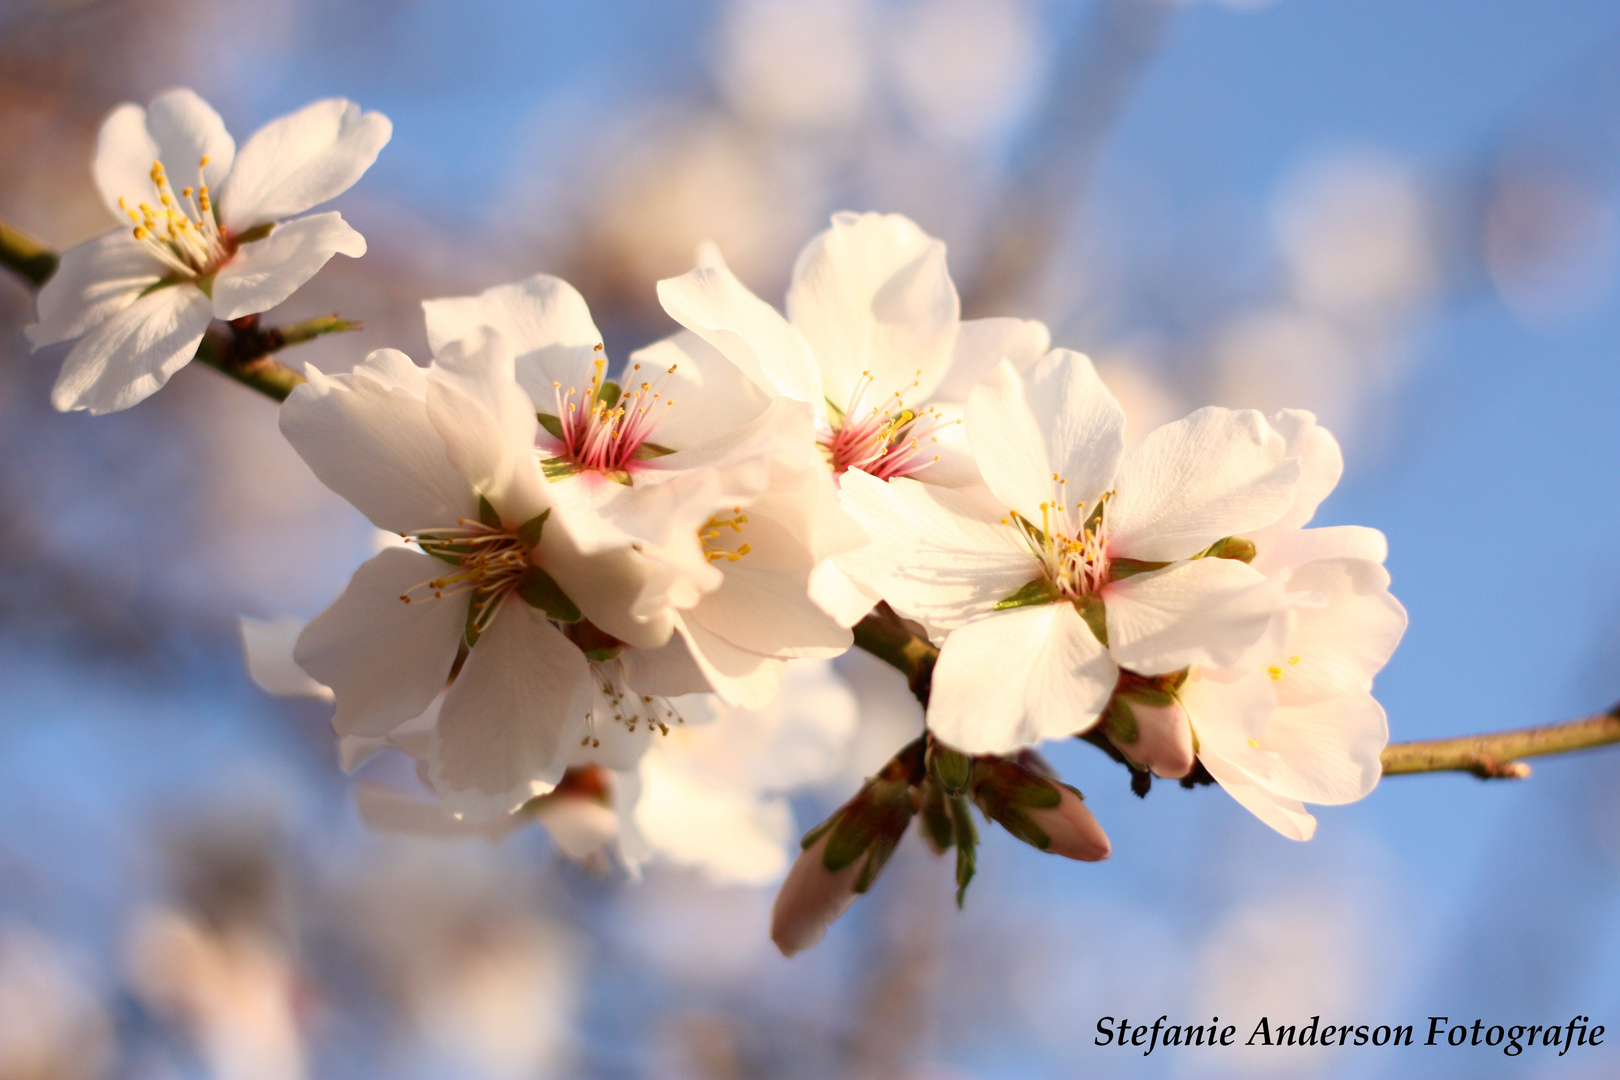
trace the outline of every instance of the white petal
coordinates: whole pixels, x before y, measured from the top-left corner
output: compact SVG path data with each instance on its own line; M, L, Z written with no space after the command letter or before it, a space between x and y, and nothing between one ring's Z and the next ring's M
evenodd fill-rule
M128 408L160 389L173 374L192 359L212 318L212 302L194 285L182 284L156 289L99 324L78 342L65 360L52 393L52 404L61 411L84 409L96 416Z
M667 755L654 751L641 764L642 793L635 809L636 825L657 853L675 862L702 868L713 882L757 885L770 883L784 872L793 835L793 816L784 798L754 796L705 783L703 778L682 771Z
M820 416L826 405L815 358L801 332L751 292L725 267L700 267L680 277L658 281L658 296L666 312L725 356L749 378L768 390L811 404Z
M510 812L534 796L548 793L562 776L567 755L578 741L591 697L591 678L585 656L537 610L515 599L507 602L470 652L445 701L429 752L429 777L434 788L457 815L481 820Z
M669 404L654 431L653 441L668 448L683 449L712 441L717 435L745 426L760 416L771 402L763 388L694 332L683 330L630 355L630 364L642 364L643 378L664 377L667 371ZM627 385L635 380L627 376Z
M1277 521L1292 505L1301 465L1285 454L1283 441L1254 410L1234 411L1210 406L1149 433L1124 461L1108 511L1108 539L1113 554L1141 560L1170 560L1190 557L1220 538L1251 532Z
M427 414L444 443L446 453L470 487L486 497L508 529L516 529L551 506L534 451L538 423L533 403L513 378L514 359L506 341L496 330L481 328L468 337L445 346L428 374Z
M736 540L749 544L749 553L733 562L716 562L724 577L719 589L706 595L688 614L688 618L740 648L780 658L840 655L851 646L851 634L815 604L808 594L809 577L817 561L802 540L769 512L768 506L758 502L747 508L747 520Z
M23 330L35 349L79 336L134 304L144 290L158 281L168 270L141 244L134 240L129 228L120 228L66 250L56 270L41 289L37 302L39 321Z
M522 823L520 818L510 817L480 822L457 820L441 802L429 800L396 787L370 782L361 782L355 788L356 804L362 821L370 828L385 832L450 839L474 837L496 841Z
M96 182L110 211L121 224L129 223L127 212L118 205L121 197L130 209L138 209L141 202L160 210L160 197L151 177L153 163L161 159L173 197L178 199L184 187L196 187L200 170L203 182L216 192L232 166L236 146L217 113L192 90L181 88L161 93L146 110L135 104L120 105L105 119L99 134L94 166ZM200 161L207 155L210 164L200 169Z
M881 405L897 394L906 405L920 403L930 397L950 367L959 319L959 300L947 269L944 243L930 237L902 214L835 214L830 228L812 240L799 255L788 299L788 318L802 331L820 367L823 392L836 407L847 408L857 387L870 378L863 401L866 406Z
M1300 458L1301 473L1292 504L1286 514L1266 531L1297 529L1311 520L1320 504L1335 488L1343 472L1343 456L1338 444L1329 431L1318 424L1315 416L1306 410L1288 409L1279 412L1270 419L1270 427L1285 439L1284 456Z
M644 693L673 697L690 694L707 694L710 688L706 676L693 658L684 640L676 634L665 645L652 649L628 648L620 656L626 683Z
M1258 775L1264 775L1268 768L1254 755L1257 748L1254 742L1269 726L1277 710L1276 697L1266 676L1258 670L1236 674L1195 668L1177 694L1194 730L1201 754L1206 750L1218 752L1230 760L1258 770Z
M974 386L990 377L1002 360L1007 360L1020 374L1030 371L1050 349L1050 332L1044 324L1037 321L1003 317L961 321L950 370L934 392L935 399L950 402L965 402Z
M945 641L934 671L928 715L929 728L948 744L969 753L1006 753L1046 738L1058 738L1090 729L1116 687L1117 667L1071 604L1061 602L991 613L955 629Z
M808 593L813 602L841 626L852 627L868 614L882 597L873 590L864 589L831 559L823 559L812 571L808 585Z
M1268 529L1257 535L1257 554L1251 565L1268 576L1321 559L1351 558L1383 563L1387 557L1387 540L1379 530L1362 526L1345 525L1318 528L1273 531Z
M1274 759L1263 781L1266 788L1281 796L1318 804L1335 805L1356 801L1371 792L1381 775L1380 753L1388 741L1387 718L1380 704L1367 693L1355 693L1298 707L1279 707L1269 727L1258 738L1260 751Z
M266 238L243 245L223 267L214 281L213 294L216 318L229 320L267 310L281 303L319 271L335 253L357 258L366 252L366 241L335 212L326 212L278 224Z
M569 283L550 275L539 274L515 283L493 287L476 296L423 301L429 344L436 355L451 343L469 336L481 326L492 326L505 337L516 356L516 377L541 412L554 413L554 383L561 382L564 393L571 387L583 392L592 374L594 361L603 358L601 333L593 322L584 299Z
M334 690L338 707L332 724L341 735L379 736L422 714L445 686L468 616L465 596L435 599L417 588L444 573L445 563L406 548L389 548L359 567L342 595L303 630L293 654L297 664L314 679ZM418 589L408 604L400 597Z
M219 197L222 219L228 229L237 232L299 214L346 191L366 172L391 136L392 123L379 112L364 113L352 102L336 98L319 101L264 126L245 143Z
M1234 663L1264 633L1279 602L1280 585L1234 559L1203 558L1112 582L1103 589L1110 651L1121 666L1145 675L1166 674L1195 663L1223 667Z
M837 558L838 566L890 602L900 613L943 628L956 627L1013 594L1043 572L1016 530L1000 522L1005 512L981 489L945 489L902 478L886 482L853 470L843 478L842 491L846 507L873 537L867 546Z
M667 643L674 629L674 612L665 609L638 616L633 611L638 599L647 591L649 582L660 572L660 567L628 546L588 552L581 548L570 528L565 505L559 504L545 524L535 558L580 609L585 618L610 635L639 648L656 648Z
M1370 691L1373 677L1388 661L1407 627L1406 611L1388 591L1389 576L1380 564L1360 559L1333 559L1314 561L1296 570L1288 579L1288 593L1310 593L1324 601L1318 606L1298 606L1289 613L1290 626L1279 655L1266 660L1278 675L1273 684L1282 704L1301 704L1358 690Z
M1069 510L1082 503L1086 514L1111 485L1123 451L1124 413L1101 382L1087 357L1064 350L1056 350L1044 358L1025 381L1006 360L970 394L966 414L967 437L985 482L1004 504L1034 523L1042 520L1041 504L1060 500ZM1053 474L1067 482L1058 485Z
M713 691L729 704L750 708L764 707L775 698L787 665L784 661L739 648L690 619L682 618L676 627Z
M1316 828L1316 819L1308 813L1301 802L1276 795L1261 786L1245 772L1216 753L1200 753L1200 760L1225 791L1262 821L1287 838L1302 841L1311 840Z
M348 375L328 376L309 368L309 382L296 388L280 411L280 430L323 483L353 504L379 528L394 533L414 533L421 529L452 525L461 519L476 517L476 496L447 456L444 443L430 419L424 398L426 373L412 377L407 369L421 372L396 350L377 350ZM401 385L405 378L418 383L416 387Z
M240 636L249 673L256 684L272 695L330 701L334 696L332 690L309 676L293 659L295 644L305 625L305 621L295 618L283 618L271 622L240 615L238 620Z

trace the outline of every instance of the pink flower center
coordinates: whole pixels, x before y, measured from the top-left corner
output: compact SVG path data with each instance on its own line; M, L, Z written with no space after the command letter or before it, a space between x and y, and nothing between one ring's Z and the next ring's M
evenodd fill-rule
M553 382L559 432L553 432L563 444L563 454L580 469L607 472L628 471L632 462L670 452L649 440L668 408L674 404L665 391L677 365L649 379L642 378L642 365L633 363L625 379L630 388L623 391L615 384L604 379L605 359L597 358L591 379L583 394L572 386L564 393L561 382Z
M881 404L866 406L865 398L873 383L870 371L865 371L856 385L838 423L820 441L836 476L850 469L859 469L882 480L911 475L938 461L940 456L927 451L937 440L936 431L946 423L931 406L919 412L906 408L898 391Z

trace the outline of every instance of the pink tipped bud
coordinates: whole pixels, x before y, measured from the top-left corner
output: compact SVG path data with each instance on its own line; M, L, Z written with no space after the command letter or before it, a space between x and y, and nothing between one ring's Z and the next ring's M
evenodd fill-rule
M855 886L862 872L864 860L858 858L836 872L827 870L825 863L826 850L832 831L828 830L800 854L790 870L777 895L772 909L771 938L785 957L790 957L818 943L830 925L846 911L857 895Z
M1107 859L1111 853L1111 844L1104 830L1076 792L1060 784L1060 800L1057 806L1049 808L1031 808L1026 810L1030 818L1049 838L1048 852L1076 860L1092 862Z
M1112 742L1134 762L1149 769L1157 776L1168 779L1179 779L1188 775L1194 767L1195 757L1192 729L1185 711L1178 701L1172 701L1167 706L1132 702L1126 707L1134 723L1110 723L1106 730ZM1116 699L1117 704L1111 707L1111 720L1119 716L1118 706L1125 703Z

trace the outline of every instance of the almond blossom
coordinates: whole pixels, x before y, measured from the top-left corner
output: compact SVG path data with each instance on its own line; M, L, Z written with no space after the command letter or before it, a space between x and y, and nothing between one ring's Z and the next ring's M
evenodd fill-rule
M444 348L426 370L394 350L375 351L349 375L327 376L315 369L280 413L282 431L320 479L383 528L407 539L409 546L388 548L359 568L342 596L299 634L294 657L300 669L335 693L339 735L379 738L427 717L442 691L429 736L428 779L458 812L484 817L509 811L558 782L576 748L658 720L656 695L702 689L701 675L670 645L670 620L634 617L628 610L654 568L627 547L586 553L574 540L533 455L535 408L512 377L512 353L496 331L486 330Z
M1290 509L1301 465L1257 412L1207 408L1150 433L1130 455L1124 454L1124 414L1083 355L1056 349L1022 378L1006 360L969 396L965 430L987 488L951 489L851 472L842 483L846 504L874 539L842 562L875 583L895 609L935 630L944 642L933 676L928 725L944 741L968 753L1004 753L1036 741L1085 731L1096 722L1125 670L1143 676L1167 675L1192 665L1235 663L1266 629L1277 604L1277 586L1243 560L1244 548L1228 539L1270 525Z
M321 100L263 127L239 150L217 113L189 88L162 93L146 109L129 102L112 111L100 129L94 165L95 182L119 227L68 250L38 297L39 320L25 331L35 348L79 338L64 363L51 398L56 408L102 414L131 407L157 390L192 358L212 319L230 320L268 310L284 301L337 253L357 258L366 252L365 240L335 212L294 217L346 191L368 169L392 134L389 119L342 99Z
M598 331L580 294L559 278L538 275L473 296L425 302L429 342L438 350L483 326L497 327L516 350L516 378L541 410L535 449L552 498L572 506L571 532L586 550L629 547L656 567L630 608L637 617L666 617L711 687L733 704L762 706L774 696L788 657L835 656L848 649L852 636L809 599L810 577L824 557L850 549L861 540L838 505L832 485L813 452L811 410L799 401L770 398L694 334L682 333L635 353L620 372L610 371Z
M815 422L814 438L824 462L836 478L858 471L883 480L905 477L955 488L981 483L961 434L959 407L951 404L998 360L1010 359L1020 367L1035 363L1050 342L1042 324L1007 318L960 321L958 296L946 267L945 246L902 215L840 213L799 255L788 296L786 318L747 289L714 254L687 275L659 282L659 298L669 315L731 362L759 392L808 403ZM880 598L870 582L853 583L830 562L819 569L813 591L818 601L847 625L857 621Z
M1377 530L1354 526L1303 529L1342 473L1342 456L1334 439L1308 412L1288 410L1271 419L1304 469L1292 507L1278 522L1245 536L1254 546L1253 567L1282 586L1281 602L1265 634L1235 663L1227 667L1193 666L1168 707L1131 709L1138 740L1120 745L1123 752L1165 776L1181 776L1191 769L1192 752L1222 787L1263 821L1291 839L1309 840L1317 824L1303 803L1342 804L1364 797L1377 784L1388 728L1383 709L1370 693L1374 676L1390 658L1406 627L1406 612L1389 592L1385 540Z

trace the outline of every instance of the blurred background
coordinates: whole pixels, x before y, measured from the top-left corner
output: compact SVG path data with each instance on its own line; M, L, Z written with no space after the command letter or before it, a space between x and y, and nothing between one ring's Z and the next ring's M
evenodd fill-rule
M615 357L672 330L651 289L710 238L759 294L779 301L797 249L837 208L901 210L947 241L965 312L1043 318L1059 344L1089 352L1126 405L1136 434L1200 404L1313 408L1344 442L1349 468L1317 521L1381 527L1412 629L1377 688L1400 740L1585 716L1620 699L1620 362L1620 8L1603 0L726 0L683 3L322 0L0 0L0 217L62 247L108 227L89 175L95 130L110 107L186 83L213 102L237 137L320 96L345 95L394 119L394 142L339 207L370 241L365 259L336 259L269 322L339 311L367 329L283 355L339 371L384 344L427 355L417 302L548 270L582 288ZM46 399L63 349L28 355L29 293L0 280L0 1080L644 1077L1614 1077L1620 1061L1620 750L1538 761L1527 783L1395 777L1358 805L1324 811L1313 843L1283 841L1216 789L1129 795L1125 774L1084 744L1051 749L1115 839L1114 859L1092 867L1046 858L991 830L963 913L952 911L950 869L908 841L875 890L809 954L784 962L766 939L770 889L714 886L695 871L653 865L639 884L572 865L535 829L494 844L381 836L360 825L322 705L270 701L244 675L234 618L314 614L371 548L369 525L314 481L277 433L273 406L198 365L140 407L105 419L53 413ZM1240 1024L1303 1009L1333 1023L1562 1023L1580 1013L1612 1028L1606 1046L1572 1053L1407 1049L1132 1052L1092 1046L1098 1016ZM918 720L896 676L856 655L839 663L862 694L863 726L842 776L797 803L802 828L842 801Z

